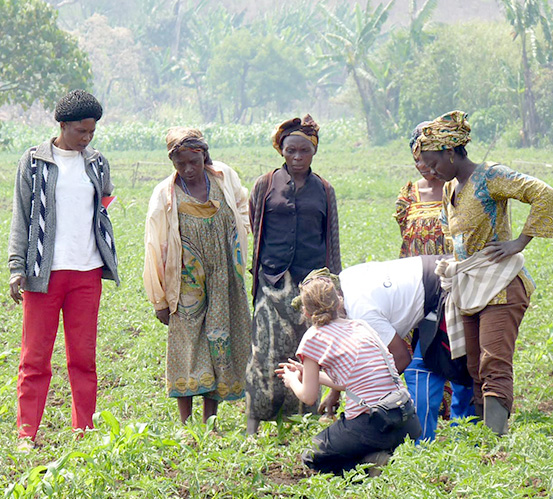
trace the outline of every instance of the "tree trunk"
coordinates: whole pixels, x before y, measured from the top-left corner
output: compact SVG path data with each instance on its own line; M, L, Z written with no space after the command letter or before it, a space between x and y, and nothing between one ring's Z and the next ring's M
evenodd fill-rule
M529 64L526 46L526 37L524 33L521 38L522 48L522 64L524 84L523 113L523 146L528 147L536 145L539 133L539 122L536 109L533 91L532 71Z
M180 45L180 38L182 23L183 11L182 4L182 0L177 0L175 8L176 19L175 26L175 31L173 37L173 44L171 48L171 54L172 58L177 58Z
M367 137L370 142L372 133L372 129L370 119L370 109L371 109L369 101L366 95L360 78L354 68L351 72L357 87L359 96L361 100L363 114L366 126Z
M249 106L247 101L246 94L246 85L247 75L249 71L249 64L246 64L243 70L242 75L240 79L239 86L239 95L236 103L235 110L234 122L238 123L242 122L242 118L245 112Z

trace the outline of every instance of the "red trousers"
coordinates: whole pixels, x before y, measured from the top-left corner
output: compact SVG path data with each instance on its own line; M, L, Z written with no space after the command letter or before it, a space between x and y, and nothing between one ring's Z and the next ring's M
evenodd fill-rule
M97 386L96 363L96 344L98 312L102 286L101 282L102 268L89 271L60 270L51 272L47 294L25 291L23 295L23 319L22 346L17 387L18 397L18 407L17 422L20 437L29 437L34 440L42 418L52 374L51 367L51 358L59 324L60 309L63 313L63 319L68 371L72 394L72 427L83 429L93 427L92 416L95 411Z

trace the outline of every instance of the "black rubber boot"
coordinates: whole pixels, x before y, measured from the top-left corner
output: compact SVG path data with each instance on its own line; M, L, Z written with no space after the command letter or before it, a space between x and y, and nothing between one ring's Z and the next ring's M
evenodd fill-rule
M477 420L482 421L484 418L484 407L483 403L476 403L475 401L474 405L475 411L475 416L479 419Z
M491 428L493 432L500 436L508 432L507 420L508 422L509 413L508 409L502 405L499 398L494 396L484 396L484 421L485 425Z

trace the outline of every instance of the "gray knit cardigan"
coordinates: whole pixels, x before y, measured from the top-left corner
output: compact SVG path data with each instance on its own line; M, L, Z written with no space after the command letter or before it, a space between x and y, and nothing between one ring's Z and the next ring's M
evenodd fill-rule
M47 293L53 259L56 225L55 192L58 170L53 158L52 143L54 139L51 139L26 151L19 162L15 183L12 219L9 241L9 266L11 275L21 275L26 277L25 290ZM113 187L110 177L109 163L99 152L88 146L83 152L85 163L85 171L94 186L95 193L93 223L97 247L104 263L103 270L103 278L112 279L119 285L117 269L117 257L114 242L113 229L106 210L102 205L102 197L111 194Z

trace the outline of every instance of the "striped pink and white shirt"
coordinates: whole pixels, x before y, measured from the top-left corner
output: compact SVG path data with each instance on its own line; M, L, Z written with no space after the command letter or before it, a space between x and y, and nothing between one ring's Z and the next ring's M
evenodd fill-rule
M370 404L376 403L380 398L396 388L378 344L383 345L375 330L363 321L358 320L339 319L319 328L312 326L306 332L301 341L296 354L302 361L307 357L317 362L333 382L346 387L351 392ZM367 408L359 405L348 397L346 401L345 415L346 419L352 419L363 413L368 412ZM392 355L388 351L387 355L395 372L395 366Z

